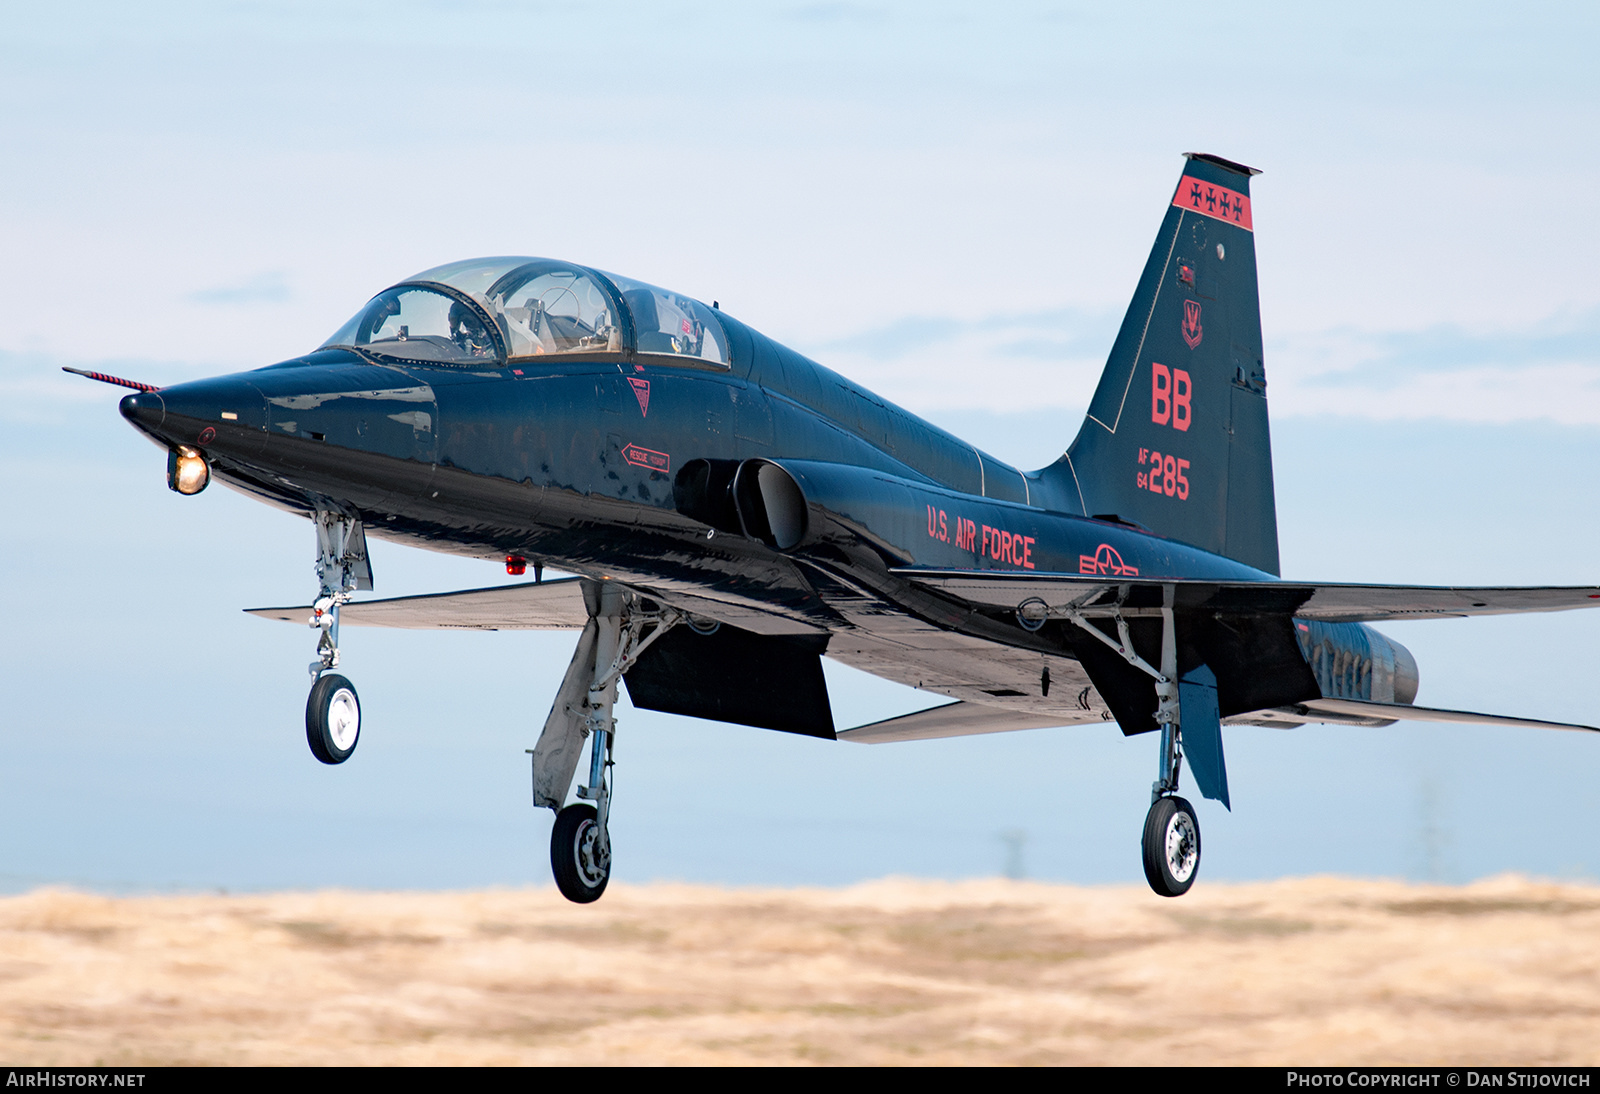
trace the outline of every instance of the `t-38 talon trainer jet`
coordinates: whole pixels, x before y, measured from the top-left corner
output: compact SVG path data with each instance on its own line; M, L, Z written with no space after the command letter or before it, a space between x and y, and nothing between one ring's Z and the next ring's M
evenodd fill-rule
M572 901L594 901L608 884L613 710L620 679L637 707L839 740L876 743L1115 720L1125 735L1156 733L1160 756L1143 838L1143 869L1155 892L1176 897L1194 883L1202 847L1194 810L1178 793L1182 756L1202 794L1229 804L1221 725L1386 724L1397 718L1537 726L1555 723L1415 707L1418 670L1410 653L1368 622L1600 607L1600 588L1454 588L1326 584L1280 580L1249 181L1256 171L1212 155L1190 154L1079 434L1059 461L1034 472L1012 468L693 298L573 263L528 257L476 259L430 269L381 292L313 353L254 371L163 388L96 376L141 389L121 400L121 414L166 450L169 487L195 495L213 478L313 521L320 593L310 607L254 610L267 618L309 621L319 634L305 722L312 753L333 765L352 755L362 726L356 688L338 672L340 624L406 627L569 628L579 632L575 653L531 756L534 803L557 811L550 852L557 885ZM358 603L351 594L372 588L366 535L497 561L535 582ZM821 656L955 700L921 713L836 731ZM587 740L588 776L566 803ZM579 576L541 582L544 565Z

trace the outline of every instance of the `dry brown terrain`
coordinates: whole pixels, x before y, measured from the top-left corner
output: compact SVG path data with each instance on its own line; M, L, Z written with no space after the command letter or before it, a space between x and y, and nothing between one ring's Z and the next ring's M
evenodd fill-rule
M115 898L52 890L0 901L0 1058L15 1064L1014 1063L1361 1063L1594 1064L1600 1061L1600 888L1499 879L1458 889L1320 878L1251 885L1204 884L1178 902L1132 888L1080 888L997 881L950 883L891 880L839 890L731 890L673 885L617 886L597 906L570 906L551 889L454 893L329 893Z

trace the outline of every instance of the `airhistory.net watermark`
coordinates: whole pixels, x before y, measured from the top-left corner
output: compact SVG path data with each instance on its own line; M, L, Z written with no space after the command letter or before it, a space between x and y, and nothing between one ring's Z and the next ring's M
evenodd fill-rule
M89 1088L110 1087L144 1087L145 1073L87 1071L75 1069L38 1069L8 1070L5 1086L30 1088L85 1087Z

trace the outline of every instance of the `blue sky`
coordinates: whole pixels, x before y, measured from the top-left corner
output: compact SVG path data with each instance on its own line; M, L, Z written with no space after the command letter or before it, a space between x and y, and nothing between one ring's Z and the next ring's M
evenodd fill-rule
M0 476L13 500L0 544L7 712L0 720L0 886L56 880L110 887L543 883L546 820L527 805L525 757L568 655L569 637L352 633L345 642L370 725L358 759L332 772L309 760L299 725L309 634L243 617L237 608L304 599L310 589L310 529L223 490L181 500L164 489L160 456L115 416L116 391L59 373L64 363L162 383L272 363L319 343L377 289L427 266L476 254L533 253L587 262L696 294L1019 465L1048 462L1072 437L1186 151L1212 151L1265 169L1253 186L1286 574L1335 580L1510 583L1594 582L1600 443L1600 231L1595 220L1598 16L1590 5L1352 5L1284 12L1281 5L917 5L161 4L12 11L0 31L0 424ZM621 744L620 876L828 884L893 871L958 877L999 868L1001 829L1026 828L1031 872L1077 881L1139 880L1133 845L1155 759L1149 742L1065 731L863 750L630 712ZM1600 854L1581 836L1596 741L1562 735L1408 726L1387 730L1230 731L1236 814L1205 813L1209 876L1253 877L1320 870L1465 878L1501 869L1600 874ZM1424 702L1586 720L1599 619L1577 616L1393 628L1422 660ZM490 567L379 546L378 593L392 595L505 580ZM922 698L839 672L835 706L850 723L916 706Z

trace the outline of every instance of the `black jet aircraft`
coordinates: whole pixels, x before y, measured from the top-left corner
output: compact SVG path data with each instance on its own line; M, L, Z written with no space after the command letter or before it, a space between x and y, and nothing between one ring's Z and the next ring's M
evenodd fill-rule
M594 901L606 887L612 857L607 825L618 681L637 707L825 738L872 743L1115 721L1125 735L1155 734L1160 752L1143 839L1143 868L1155 892L1176 897L1194 883L1202 845L1193 807L1177 794L1183 756L1201 793L1229 804L1221 725L1388 724L1396 718L1540 726L1552 723L1416 707L1416 661L1369 622L1600 607L1600 588L1453 588L1330 584L1280 579L1250 188L1254 170L1212 155L1190 154L1076 440L1054 464L1031 472L1011 467L694 298L592 268L536 257L483 258L433 268L382 291L313 353L253 371L162 388L96 376L141 389L121 400L121 414L166 451L169 487L196 495L214 478L313 522L319 595L309 607L255 610L259 616L309 622L319 635L305 720L311 751L325 764L348 760L362 730L357 689L338 669L340 625L573 629L577 648L531 756L534 803L557 811L550 852L557 885L572 901ZM372 588L367 535L503 563L534 581L437 595L358 601L351 594ZM823 656L954 700L933 709L853 729L836 729L820 660ZM567 802L587 742L587 775ZM544 566L577 576L540 581Z

